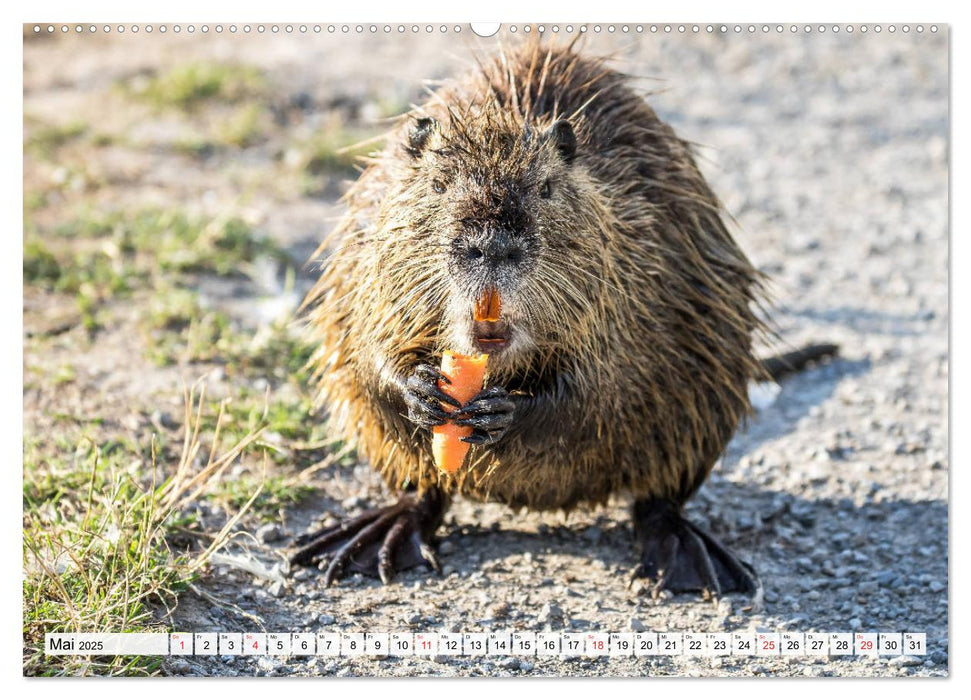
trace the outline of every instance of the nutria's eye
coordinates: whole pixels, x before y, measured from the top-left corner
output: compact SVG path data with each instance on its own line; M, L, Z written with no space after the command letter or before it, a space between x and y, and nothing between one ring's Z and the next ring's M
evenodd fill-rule
M552 187L550 179L544 180L544 182L540 190L540 197L544 199L549 199L552 194Z
M436 193L440 194L444 194L446 190L445 184L439 180L433 180L432 184L432 188Z

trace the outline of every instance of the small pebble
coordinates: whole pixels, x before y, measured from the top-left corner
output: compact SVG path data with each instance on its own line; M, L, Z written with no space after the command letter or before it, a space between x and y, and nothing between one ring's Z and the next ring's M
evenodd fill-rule
M255 534L256 538L260 543L265 544L278 541L283 538L283 533L278 524L272 523L267 523L257 529Z
M924 659L919 657L903 655L901 656L891 657L888 661L889 666L897 666L906 667L924 665Z

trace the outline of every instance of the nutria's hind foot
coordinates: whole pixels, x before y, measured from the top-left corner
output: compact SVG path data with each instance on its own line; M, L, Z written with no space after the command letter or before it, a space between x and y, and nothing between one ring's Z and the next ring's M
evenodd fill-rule
M739 592L756 597L762 586L752 566L739 559L709 534L683 517L678 506L668 500L646 499L634 502L633 513L636 540L640 546L640 562L632 574L632 581L637 578L647 578L653 580L652 597L656 598L663 589L673 593L701 591L706 598L717 597L724 593Z
M290 557L290 565L310 565L329 556L329 561L324 578L324 585L328 586L342 575L347 569L378 577L387 585L397 572L423 564L438 572L440 568L433 548L432 537L441 522L449 501L442 492L436 489L430 489L422 494L404 493L395 504L369 510L354 518L316 532L300 536L294 541L299 547Z

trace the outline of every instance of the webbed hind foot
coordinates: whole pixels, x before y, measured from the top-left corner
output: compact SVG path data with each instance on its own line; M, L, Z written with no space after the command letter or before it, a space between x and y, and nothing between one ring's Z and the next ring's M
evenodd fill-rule
M449 501L442 492L432 488L420 495L405 493L396 504L369 510L354 518L315 532L299 536L294 542L299 547L290 557L290 565L311 565L329 556L329 562L324 577L324 585L328 586L348 570L355 571L380 578L387 585L397 572L423 564L436 571L440 571L432 540L433 534L440 525Z
M637 578L647 578L653 581L652 597L656 598L663 589L673 593L701 591L705 598L717 597L724 593L735 592L756 596L761 587L759 579L751 565L738 558L709 534L683 517L678 506L669 501L657 499L637 500L633 508L635 535L640 547L640 562L632 574L632 581Z

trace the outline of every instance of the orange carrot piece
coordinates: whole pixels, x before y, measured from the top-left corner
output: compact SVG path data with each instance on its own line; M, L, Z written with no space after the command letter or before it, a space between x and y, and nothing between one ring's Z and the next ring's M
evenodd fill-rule
M451 384L439 383L441 390L464 405L482 390L488 355L482 354L468 356L446 351L442 357L441 372L450 380ZM473 433L472 427L458 426L450 422L443 425L433 427L433 441L432 446L434 461L439 468L448 473L453 473L459 470L471 446L461 440Z

